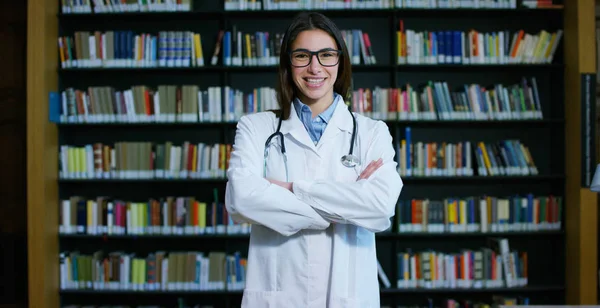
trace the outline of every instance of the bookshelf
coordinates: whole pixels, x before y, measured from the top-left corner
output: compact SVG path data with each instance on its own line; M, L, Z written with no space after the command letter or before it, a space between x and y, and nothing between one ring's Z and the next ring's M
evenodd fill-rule
M399 204L392 231L378 234L378 257L393 286L381 289L382 307L407 303L425 305L429 297L438 305L447 298L491 301L493 295L530 298L532 304L595 304L597 299L597 197L581 184L582 169L581 86L580 73L596 73L594 53L590 53L585 42L594 41L594 3L590 0L564 1L564 8L537 9L395 8L387 9L319 10L334 19L341 29L361 29L369 34L377 64L354 64L354 89L401 88L409 83L417 88L430 81L446 82L453 89L469 84L510 86L535 76L544 118L494 119L467 119L429 120L425 111L419 119L384 119L397 141L409 138L414 142L448 142L462 147L465 141L490 143L516 138L531 152L538 173L525 175L482 175L473 153L471 165L475 175L449 176L442 173L431 176L402 176L405 184L400 200L422 199L441 200L451 197L532 195L536 197L562 196L561 228L493 232L431 233L399 231L403 209ZM225 179L219 177L175 179L152 176L137 178L113 176L98 179L93 173L86 179L61 175L60 155L63 145L80 146L87 144L143 141L181 145L185 142L213 144L231 144L235 130L235 121L173 122L116 122L55 123L48 120L59 116L50 91L61 92L68 88L85 90L89 87L112 86L122 91L139 84L154 88L164 84L183 85L192 84L205 91L209 86L229 86L246 92L273 84L276 69L268 66L238 67L210 63L218 31L236 26L239 31L277 33L297 11L225 11L223 1L192 1L192 11L164 12L139 12L90 14L61 12L59 1L30 0L28 6L27 102L28 166L28 250L30 307L58 307L62 304L127 304L133 295L137 304L153 303L176 306L179 297L189 304L199 303L233 307L242 299L240 290L119 290L61 289L59 255L66 250L92 255L96 250L131 252L143 257L157 251L189 251L193 250L239 252L244 256L248 238L246 234L177 234L100 234L59 234L62 201L76 195L89 199L105 196L137 201L172 196L195 196L199 201L212 202L215 188L219 199L223 199ZM461 64L456 63L430 64L399 64L396 58L396 31L401 20L406 28L418 32L452 29L467 32L472 28L485 32L508 30L511 35L521 29L532 34L546 28L550 33L563 28L564 34L551 63ZM507 238L513 249L528 252L528 282L526 286L480 288L406 288L396 284L399 265L396 254L410 248L416 251L434 250L447 254L486 246L493 237ZM191 31L201 34L205 67L62 67L56 38L74 35L74 31L106 31L129 30L155 35L166 29L173 31ZM398 143L398 156L404 151Z

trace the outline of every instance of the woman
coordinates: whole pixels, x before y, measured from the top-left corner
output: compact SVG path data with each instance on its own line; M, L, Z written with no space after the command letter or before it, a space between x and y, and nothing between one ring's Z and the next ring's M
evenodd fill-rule
M281 111L245 115L239 120L227 176L226 207L233 220L252 223L248 257L247 277L242 303L242 307L380 307L375 234L388 228L403 184L396 169L392 139L387 126L383 122L350 113L343 100L350 94L351 63L340 32L331 20L318 13L302 13L295 18L287 30L282 41L277 96ZM341 158L350 151L355 122L356 135L352 150L362 165L343 164Z

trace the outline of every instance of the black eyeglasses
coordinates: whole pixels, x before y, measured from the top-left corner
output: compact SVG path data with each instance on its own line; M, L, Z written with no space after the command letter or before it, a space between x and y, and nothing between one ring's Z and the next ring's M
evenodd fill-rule
M316 51L310 51L306 49L297 49L290 52L290 61L292 66L297 67L305 67L311 64L313 55L316 55L319 63L323 66L329 67L337 65L339 61L342 51L330 48L327 48Z

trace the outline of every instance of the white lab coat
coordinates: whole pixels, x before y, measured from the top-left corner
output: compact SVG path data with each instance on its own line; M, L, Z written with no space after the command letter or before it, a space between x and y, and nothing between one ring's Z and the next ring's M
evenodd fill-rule
M380 308L375 233L388 228L403 184L397 171L391 135L386 124L357 114L357 133L354 152L359 157L363 165L354 169L342 166L340 158L349 151L353 122L346 105L339 101L333 115L316 147L292 106L290 118L282 122L281 131L285 137L285 145L288 158L289 181L293 183L293 193L277 185L271 184L263 177L263 154L266 139L277 129L278 119L273 112L263 112L242 117L239 121L229 164L225 201L228 212L234 220L252 223L245 288L241 307L262 308L267 307ZM267 164L267 178L285 181L285 169L278 136L271 143ZM357 181L358 176L370 161L382 159L384 163L369 179Z

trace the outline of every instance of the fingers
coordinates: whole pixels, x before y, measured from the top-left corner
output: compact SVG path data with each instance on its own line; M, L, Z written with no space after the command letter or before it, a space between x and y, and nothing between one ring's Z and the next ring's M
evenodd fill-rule
M379 161L372 161L363 171L359 177L359 181L361 179L368 179L377 169L380 165Z
M358 179L358 180L363 179L368 179L377 169L383 165L383 162L381 158L380 159L370 162L368 166L362 171Z

